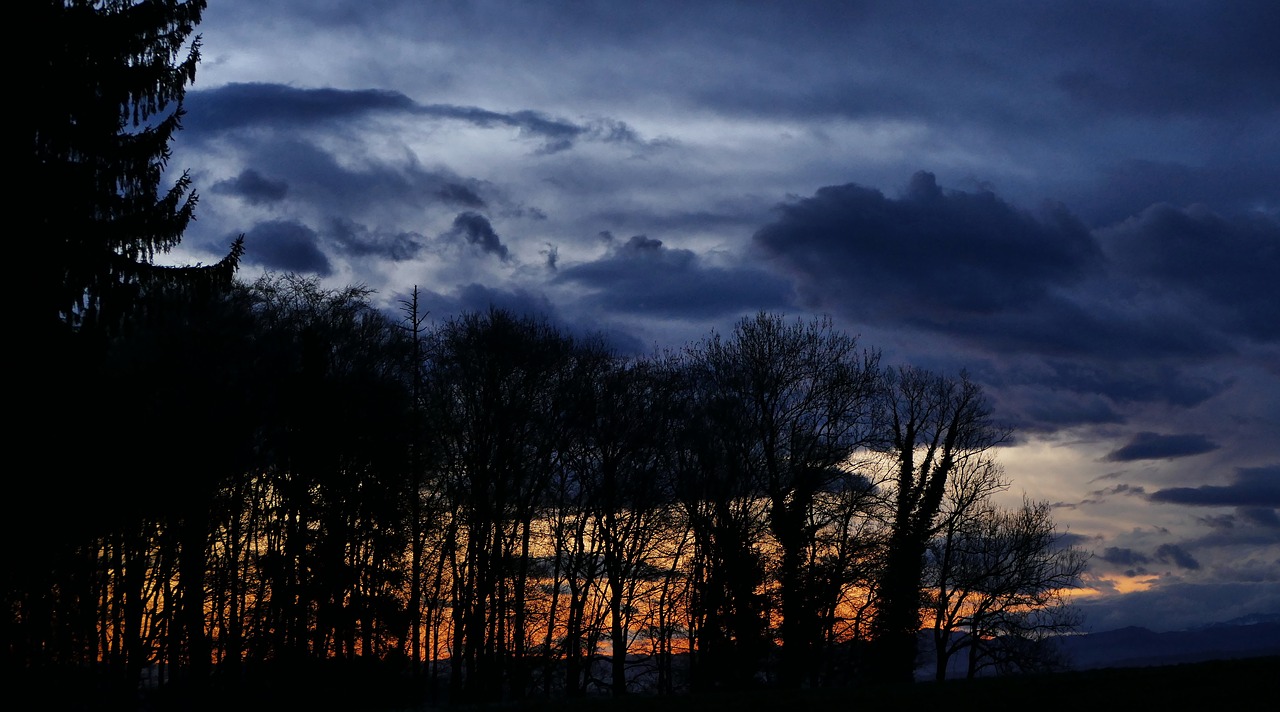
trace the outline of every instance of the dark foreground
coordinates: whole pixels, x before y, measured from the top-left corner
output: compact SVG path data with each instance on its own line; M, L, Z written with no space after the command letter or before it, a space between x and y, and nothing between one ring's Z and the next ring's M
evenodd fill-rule
M387 695L395 683L365 679L349 685L345 676L332 676L317 685L315 679L301 685L281 684L238 690L207 691L195 696L176 694L176 690L149 696L139 704L112 704L96 694L72 694L56 685L42 685L28 698L42 709L182 711L274 712L287 709L302 712L578 712L782 712L876 710L926 710L1007 708L1011 705L1036 712L1078 710L1086 706L1193 709L1216 709L1224 704L1273 698L1280 678L1280 655L1155 667L1111 668L1037 675L916 683L907 687L866 686L792 691L748 689L709 694L663 697L636 695L620 700L604 698L435 707L406 700L403 690Z
M905 689L875 688L806 690L795 692L771 690L742 691L730 694L668 698L637 698L618 702L609 700L541 703L507 708L528 712L567 710L574 712L652 711L657 712L709 712L719 710L742 712L804 712L811 710L842 712L863 709L891 710L1006 709L1011 705L1034 712L1053 710L1077 710L1103 703L1106 707L1136 705L1141 710L1163 705L1170 709L1215 709L1226 703L1273 699L1280 680L1280 656L1145 668L1119 668L938 683L917 683Z

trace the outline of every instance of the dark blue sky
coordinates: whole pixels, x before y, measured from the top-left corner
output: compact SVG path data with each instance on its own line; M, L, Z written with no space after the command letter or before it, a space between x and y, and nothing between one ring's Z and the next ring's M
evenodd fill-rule
M191 171L201 195L197 219L174 260L210 262L240 233L246 234L245 278L264 270L309 272L336 286L364 284L390 309L416 285L436 318L491 304L548 314L571 331L604 330L624 350L679 346L763 308L802 317L824 313L889 360L951 371L965 368L984 385L1019 439L1000 455L1016 497L1048 498L1075 541L1097 553L1091 568L1098 596L1085 602L1093 630L1137 623L1161 630L1280 609L1280 42L1280 4L1271 1L1195 2L432 2L412 0L212 0L202 25L203 57L171 165Z

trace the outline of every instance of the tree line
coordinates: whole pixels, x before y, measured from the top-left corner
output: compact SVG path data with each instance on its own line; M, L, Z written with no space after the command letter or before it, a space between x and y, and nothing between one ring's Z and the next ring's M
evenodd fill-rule
M272 275L143 324L112 344L98 380L85 379L74 410L89 425L74 441L89 480L57 480L43 535L6 586L5 653L18 668L84 668L121 685L233 682L331 660L372 661L396 669L437 700L480 701L642 690L661 693L751 685L816 686L870 679L912 679L918 630L935 624L939 673L963 650L973 675L986 665L1023 666L1053 662L1039 647L1075 622L1060 596L1082 571L1079 551L1058 548L1046 504L1003 510L990 497L1009 486L993 455L1005 436L973 381L910 367L889 367L826 319L798 320L764 312L676 351L621 357L597 337L575 337L540 318L495 309L428 323L410 299L399 318L374 308L361 288L330 290L296 275Z
M139 692L228 690L337 669L330 682L374 669L412 699L462 703L645 690L658 693L762 685L791 687L913 679L921 627L930 628L939 677L963 658L967 675L1052 664L1051 639L1077 623L1062 597L1085 566L1080 551L1059 547L1047 504L1001 509L991 497L1010 486L994 456L1009 434L995 423L982 390L967 377L881 363L881 356L823 318L801 321L763 312L686 346L638 357L618 354L598 335L574 336L543 318L494 309L431 321L413 293L391 314L373 307L365 288L324 289L315 279L276 273L247 284L237 279L241 239L213 266L161 267L154 258L178 244L196 206L187 176L162 186L171 136L180 128L183 95L198 62L201 0L50 0L39 4L31 74L49 98L25 113L35 149L25 167L36 281L16 332L26 340L15 371L28 381L16 397L15 438L32 456L13 478L2 532L13 549L4 583L0 630L6 675L133 701Z

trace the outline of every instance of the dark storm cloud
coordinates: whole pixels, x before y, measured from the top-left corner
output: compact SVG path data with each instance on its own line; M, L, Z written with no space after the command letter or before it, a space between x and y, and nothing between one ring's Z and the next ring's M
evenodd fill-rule
M879 191L853 184L820 188L815 196L779 206L780 218L755 234L755 243L778 263L810 284L809 298L818 302L835 300L861 318L879 321L931 321L978 317L1045 299L1053 289L1079 282L1101 259L1098 247L1086 229L1063 209L1051 208L1041 219L1011 206L991 193L942 192L931 173L917 172L902 199L890 199Z
M1150 559L1145 555L1131 549L1122 547L1106 547L1103 551L1099 558L1109 563L1125 567L1137 567L1150 563Z
M1276 186L1280 184L1280 163L1267 159L1265 153L1214 161L1207 165L1190 165L1183 163L1130 159L1108 168L1087 188L1072 190L1071 204L1079 206L1092 225L1103 226L1118 223L1141 213L1151 206L1164 203L1179 206L1203 205L1216 212L1231 215L1246 214L1269 204L1272 211L1276 211Z
M1119 484L1112 487L1096 490L1089 493L1090 497L1108 497L1112 495L1141 495L1145 493L1144 487L1125 484Z
M234 83L211 89L194 89L186 94L185 104L188 114L184 122L185 132L197 134L217 132L259 125L267 125L277 128L299 127L340 119L354 118L377 112L411 112L416 104L400 92L382 90L302 89L279 84L259 83Z
M519 316L545 320L568 335L577 338L600 338L620 354L635 355L643 353L645 348L642 342L626 331L602 325L596 322L583 323L566 320L546 295L525 288L497 289L472 282L448 294L426 291L419 293L419 304L424 312L433 316L438 323L467 313L484 313L491 309L500 309Z
M1216 115L1275 110L1280 104L1280 46L1274 40L1280 26L1280 6L1266 0L1247 0L1236 3L1187 3L1173 6L1103 3L1089 12L1073 3L1058 9L1067 30L1104 17L1107 26L1094 26L1100 32L1086 39L1090 51L1075 68L1057 75L1056 85L1078 102L1094 109L1117 113L1156 116Z
M1097 398L1091 398L1087 403L1080 403L1068 398L1061 398L1055 401L1030 404L1024 408L1032 423L1028 424L1028 429L1054 430L1058 426L1068 426L1082 423L1105 424L1122 423L1125 417L1110 405Z
M452 227L446 234L445 238L463 238L469 244L476 246L484 252L496 256L505 261L509 258L509 252L487 218L477 213L471 212L464 212L455 217Z
M470 208L482 208L486 207L485 201L469 187L455 183L445 183L436 191L436 195L446 202Z
M1125 547L1107 547L1097 556L1104 562L1124 569L1124 573L1130 576L1143 575L1149 572L1148 565L1157 562L1165 564L1172 564L1182 569L1195 570L1200 568L1200 562L1181 546L1176 544L1162 544L1150 555Z
M1181 568L1191 570L1195 570L1200 568L1200 563L1188 552L1179 545L1171 544L1163 544L1157 548L1154 555L1156 559L1163 563L1172 563Z
M326 228L325 235L333 240L334 244L346 254L356 257L378 257L397 262L407 261L416 257L423 250L424 240L422 235L410 232L383 232L371 230L366 226L347 220L334 218L330 220Z
M600 303L610 310L628 313L675 317L713 317L749 310L786 308L790 302L790 291L785 281L770 273L754 268L731 268L706 265L693 251L666 247L660 240L637 234L622 243L609 236L609 253L597 260L560 268L555 281L573 283L597 290Z
M1186 505L1211 506L1233 506L1253 508L1260 507L1280 508L1280 465L1262 467L1238 468L1233 483L1226 485L1205 485L1197 487L1181 487L1161 489L1151 494L1150 499L1156 502Z
M1276 287L1280 269L1280 221L1257 212L1229 219L1199 207L1180 209L1160 203L1129 220L1099 233L1117 265L1151 288L1192 295L1197 305L1210 309L1219 327L1244 334L1260 341L1280 341L1280 288Z
M267 221L255 225L245 235L245 247L244 262L259 265L270 270L287 272L310 273L323 277L331 274L333 270L328 258L318 246L319 237L314 230L296 221Z
M1038 215L1016 208L990 192L941 191L931 174L919 172L900 199L854 184L822 188L813 196L781 205L778 218L755 233L755 245L775 264L793 276L804 304L863 323L933 335L974 349L991 359L974 370L985 382L1005 390L1000 396L1020 428L1051 429L1076 423L1124 422L1123 404L1157 402L1186 407L1199 405L1233 385L1228 372L1195 370L1195 366L1238 352L1233 333L1270 341L1280 322L1272 275L1280 272L1280 231L1275 220L1259 214L1229 220L1200 208L1182 210L1156 205L1133 220L1092 233L1061 205L1047 205ZM1019 403L1010 386L1026 390Z
M1237 507L1237 514L1244 520L1252 524L1270 529L1280 530L1280 512L1275 508L1261 506Z
M288 192L288 184L284 181L270 180L254 169L245 169L235 178L216 182L210 187L213 192L238 196L243 198L253 205L260 205L278 202L284 199Z
M380 160L370 157L358 164L342 163L325 147L300 137L285 138L253 134L237 137L232 143L247 155L255 166L270 166L271 182L288 185L288 198L272 206L280 208L299 206L324 216L343 216L383 222L397 218L416 219L423 210L439 205L473 208L486 205L480 193L487 186L483 182L459 176L445 168L426 168L411 157L398 161ZM235 181L242 184L245 173L266 174L264 169L247 168Z
M554 323L560 320L558 311L545 295L524 288L499 289L471 282L447 294L424 290L420 296L420 303L424 312L434 316L439 321L467 313L483 313L491 309L499 309L524 317L544 318Z
M1128 443L1108 454L1105 459L1109 461L1121 462L1150 459L1167 459L1197 455L1212 451L1221 447L1203 435L1195 434L1163 435L1152 432L1141 432L1134 435Z
M643 143L633 130L621 121L606 118L579 124L531 110L503 113L476 107L441 104L419 104L400 92L388 90L348 90L328 88L301 88L269 83L234 83L208 90L193 90L187 94L186 105L189 117L183 124L186 129L197 136L255 126L270 126L275 129L308 126L336 121L346 121L382 113L390 113L434 119L458 121L482 128L504 127L516 129L521 136L542 141L541 153L553 153L571 148L576 140L585 139L609 143Z

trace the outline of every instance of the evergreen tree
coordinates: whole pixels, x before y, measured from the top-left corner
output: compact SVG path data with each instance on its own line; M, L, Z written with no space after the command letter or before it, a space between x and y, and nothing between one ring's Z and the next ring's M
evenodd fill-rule
M155 264L155 257L177 247L198 200L186 172L167 188L163 187L172 138L181 125L185 87L194 80L201 39L191 35L206 5L206 0L44 0L37 9L30 76L40 99L23 107L32 142L31 165L22 177L37 209L32 244L36 251L35 317L43 324L77 329L100 325L112 331L148 296L166 288L202 288L229 283L243 250L238 239L226 257L212 266L170 267Z
M20 148L15 203L23 220L19 263L31 277L14 334L25 343L14 371L24 382L13 405L19 425L13 441L25 445L33 465L17 474L3 514L6 541L31 540L15 558L0 594L7 615L2 618L5 662L24 669L46 664L74 666L99 659L95 609L103 600L95 556L101 542L138 528L140 513L118 506L126 501L136 510L141 476L132 457L163 437L138 416L146 410L150 391L138 383L154 376L120 360L138 353L139 345L125 340L141 315L182 312L230 286L243 249L239 239L216 264L180 267L158 264L156 258L178 246L197 204L189 176L166 179L169 145L181 123L185 88L194 78L200 43L192 34L207 3L203 0L32 0L23 23L25 100L15 117L20 135L30 135L30 154ZM129 659L131 673L142 660Z

